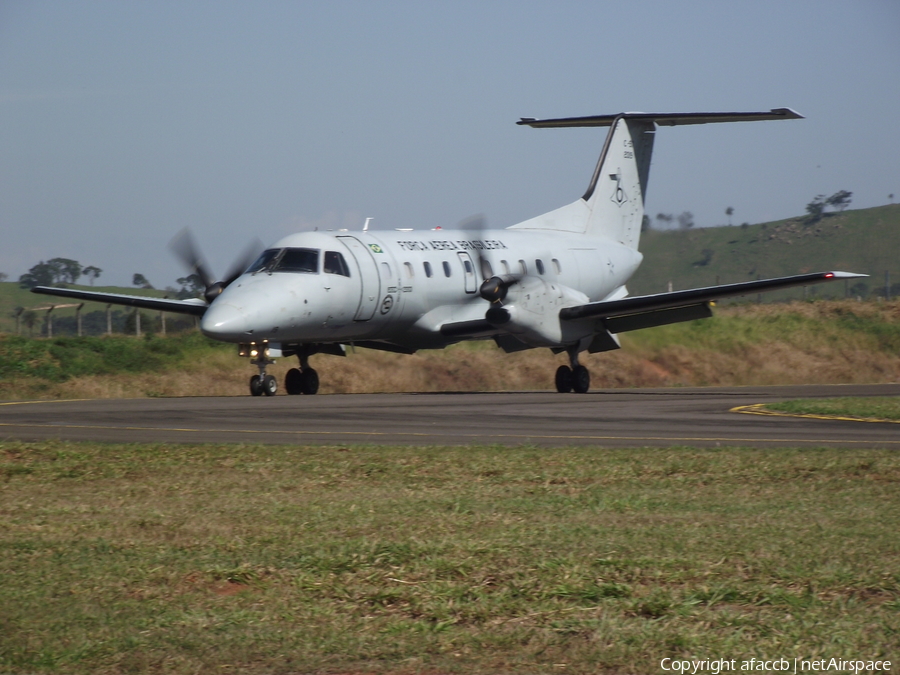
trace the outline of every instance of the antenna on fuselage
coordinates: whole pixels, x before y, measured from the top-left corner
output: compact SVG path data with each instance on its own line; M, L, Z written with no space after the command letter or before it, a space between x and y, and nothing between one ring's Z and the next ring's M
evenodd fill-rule
M363 231L365 233L368 229L369 224L372 219L373 221L373 217L367 217L364 224Z

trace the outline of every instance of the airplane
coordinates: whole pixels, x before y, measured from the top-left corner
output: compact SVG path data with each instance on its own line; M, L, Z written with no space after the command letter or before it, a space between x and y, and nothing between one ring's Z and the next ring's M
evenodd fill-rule
M287 394L316 394L320 381L309 360L315 354L345 355L347 345L410 354L422 349L439 349L464 340L491 339L506 353L544 347L569 358L555 373L556 391L584 393L590 389L590 374L578 355L619 349L619 333L712 316L711 304L722 298L864 276L837 270L631 297L625 286L644 258L638 249L654 139L657 127L747 121L803 119L788 107L763 112L679 113L635 113L552 119L522 118L517 124L534 128L610 127L586 192L575 202L503 229L488 230L481 223L459 230L368 230L368 220L361 231L301 232L279 240L253 260L241 258L223 280L216 280L186 230L172 240L172 248L201 279L206 289L203 298L178 300L39 286L32 292L198 316L202 333L213 339L238 344L238 352L258 368L249 385L251 395L273 396L279 384L266 370L278 357L297 356L299 368L289 369L283 382Z

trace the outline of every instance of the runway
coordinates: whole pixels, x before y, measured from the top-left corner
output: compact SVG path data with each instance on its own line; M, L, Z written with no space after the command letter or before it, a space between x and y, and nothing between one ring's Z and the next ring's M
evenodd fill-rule
M900 384L866 385L600 390L581 395L544 392L498 393L356 394L348 395L142 399L14 402L0 403L0 438L25 440L58 439L77 441L175 443L376 444L445 445L480 444L559 446L574 445L619 446L724 446L877 447L900 448L900 424L758 416L731 412L734 407L794 398L849 396L899 396Z

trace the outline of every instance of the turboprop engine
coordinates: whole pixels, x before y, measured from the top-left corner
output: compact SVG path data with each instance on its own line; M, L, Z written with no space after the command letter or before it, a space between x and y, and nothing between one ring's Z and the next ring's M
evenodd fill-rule
M562 308L582 305L589 302L589 298L583 293L555 282L528 275L517 279L509 276L488 278L482 285L481 296L492 301L492 305L487 311L485 318L492 325L514 335L527 344L537 347L556 347L577 342L593 334L591 321L579 322L560 321L559 313Z

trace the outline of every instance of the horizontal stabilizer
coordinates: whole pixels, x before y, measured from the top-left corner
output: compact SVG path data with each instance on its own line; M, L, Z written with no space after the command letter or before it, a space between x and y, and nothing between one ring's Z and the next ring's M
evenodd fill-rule
M789 108L778 108L765 112L730 112L708 113L642 113L638 112L609 115L547 119L523 118L516 124L539 128L590 127L609 127L618 119L641 120L655 123L661 126L692 125L709 123L795 119L804 119L801 115Z
M628 297L617 300L595 302L560 310L560 320L576 320L591 317L609 319L675 308L682 308L726 297L731 297L792 287L811 285L834 280L867 277L868 275L835 271L760 280L644 296ZM644 327L636 319L635 327ZM636 328L625 328L630 331Z
M38 286L31 289L34 293L58 296L109 304L123 305L167 312L202 316L206 311L208 306L204 301L197 299L180 300L139 296L73 289Z

